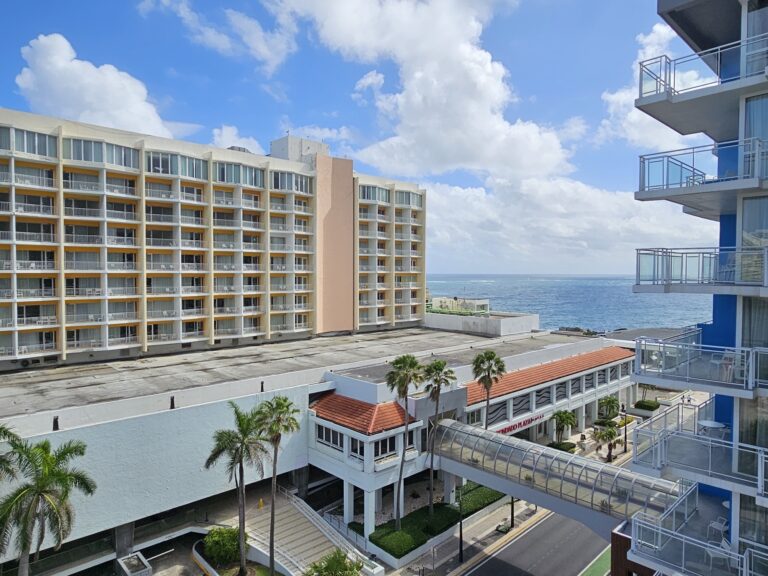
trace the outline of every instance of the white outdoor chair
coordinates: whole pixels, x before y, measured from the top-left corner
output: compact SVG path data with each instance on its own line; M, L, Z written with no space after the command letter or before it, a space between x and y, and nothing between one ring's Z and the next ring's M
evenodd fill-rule
M708 526L708 539L713 530L718 532L722 539L724 539L725 533L728 529L729 523L727 519L722 517L718 517L717 521L711 521Z
M730 545L726 539L722 538L721 542L711 541L707 543L711 546L705 550L709 561L710 570L712 572L714 560L718 559L724 562L727 570L730 572L731 568L730 561L731 557L730 553L731 553Z

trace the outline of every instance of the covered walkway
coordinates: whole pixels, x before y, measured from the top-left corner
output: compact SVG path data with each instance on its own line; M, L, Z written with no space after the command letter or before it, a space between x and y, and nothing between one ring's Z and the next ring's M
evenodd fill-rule
M677 483L639 474L625 469L516 438L488 431L452 420L442 420L438 426L435 452L440 456L440 466L445 472L477 482L580 521L607 539L614 528L640 511L651 517L659 517L678 500L683 491Z

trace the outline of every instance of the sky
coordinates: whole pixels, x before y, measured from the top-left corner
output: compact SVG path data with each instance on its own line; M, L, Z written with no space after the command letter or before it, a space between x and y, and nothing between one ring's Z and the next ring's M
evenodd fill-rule
M638 182L638 155L696 145L702 137L683 137L632 108L637 92L637 62L660 54L683 55L691 52L656 15L656 0L174 0L78 0L77 4L51 0L26 1L5 5L6 26L0 40L0 106L218 146L241 145L256 153L269 150L269 142L287 133L326 141L335 155L353 158L358 171L419 182L428 192L428 273L617 274L634 273L636 247L716 246L716 224L681 214L681 208L668 203L639 203L632 198Z

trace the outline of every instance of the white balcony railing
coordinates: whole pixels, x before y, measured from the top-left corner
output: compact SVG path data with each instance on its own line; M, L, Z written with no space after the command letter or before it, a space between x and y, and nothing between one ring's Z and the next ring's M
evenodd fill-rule
M65 234L65 243L84 244L101 244L103 241L103 237L100 235L86 234Z
M102 296L102 289L99 287L68 287L65 291L66 296ZM108 293L112 294L112 288L110 288Z
M108 313L108 319L111 321L122 321L137 320L138 316L136 311L126 311L124 312L112 312Z
M205 264L201 262L181 262L181 271L201 271L205 270Z
M129 186L118 184L106 183L106 189L107 193L114 194L129 196L136 196L136 191L135 186Z
M176 314L174 308L170 308L166 309L147 309L147 317L152 319L163 318L173 318Z
M127 261L107 261L107 270L136 270L137 266L135 262Z
M39 325L55 325L58 321L56 315L50 316L37 316L17 317L17 325L22 326Z
M169 238L157 237L147 237L146 242L147 246L162 247L172 247L176 245L175 240Z
M151 188L153 187L147 187L146 191L146 195L153 198L168 199L168 200L175 199L176 197L175 193L170 190Z
M18 354L20 355L44 352L47 351L53 351L57 349L56 342L47 342L41 343L19 344L18 349Z
M67 340L67 349L92 349L99 348L103 347L103 342L99 339L80 339L76 340Z
M52 243L56 242L56 238L55 234L51 233L16 231L16 238L17 242L25 242L48 243Z
M16 173L15 176L15 184L23 186L31 186L49 188L55 188L55 179L43 176L23 174Z
M175 267L173 263L169 262L164 262L160 261L156 262L151 260L147 260L146 266L148 270L157 270L174 271Z
M147 341L152 342L164 342L177 340L178 338L175 333L168 333L162 332L164 333L153 333L147 335Z
M181 310L181 316L202 316L206 315L205 309L201 308L187 308Z
M101 262L97 261L65 261L65 270L101 270L102 266Z
M762 34L748 39L743 42L739 41L719 46L708 50L674 59L664 55L642 61L639 66L639 97L641 98L667 93L674 95L699 89L718 85L740 79L764 74L768 61L768 34Z
M197 225L199 226L204 224L203 218L197 216L181 215L180 217L180 221L182 224Z
M127 336L125 337L110 337L108 341L109 346L118 346L136 344L138 343L138 336Z
M101 313L86 313L84 314L67 314L66 319L66 323L79 323L98 322L102 322L104 318Z
M146 213L146 220L149 222L153 222L170 223L174 222L174 218L173 214L160 213L154 212Z
M205 336L205 332L201 330L197 330L199 331L184 331L182 334L182 338L197 338Z
M71 179L69 180L64 180L63 185L64 189L81 191L88 192L98 192L102 190L102 185L97 182L88 181L82 180Z
M107 245L131 246L135 246L137 243L134 237L121 236L107 235Z
M56 265L54 261L45 261L23 260L16 260L16 268L19 270L56 270ZM6 269L10 268L10 261L7 261L9 266L2 268Z
M242 245L242 250L261 251L262 249L262 245L258 242L243 242Z
M17 298L42 298L55 297L56 293L55 289L51 288L21 288L17 290Z
M768 247L742 248L714 247L712 248L654 248L637 250L636 271L636 285L714 285L737 286L768 286Z
M101 217L101 213L100 209L96 208L82 208L70 206L64 206L64 214L67 216L83 217L92 218L97 218Z
M736 140L640 156L640 172L639 191L646 191L681 188L754 178L768 178L768 147L765 141L755 138L740 141ZM727 165L733 165L732 169L718 170L717 158L730 160Z
M30 214L51 215L55 213L54 207L51 205L32 203L17 202L15 205L15 211L18 213Z
M238 307L234 306L222 306L214 308L214 314L235 314L239 311Z
M137 217L136 213L132 211L106 210L107 218L131 221L136 221Z
M180 242L181 247L200 248L204 248L204 242L201 240L185 238L182 238Z
M183 285L181 288L181 294L196 294L205 293L206 289L202 286L187 285Z

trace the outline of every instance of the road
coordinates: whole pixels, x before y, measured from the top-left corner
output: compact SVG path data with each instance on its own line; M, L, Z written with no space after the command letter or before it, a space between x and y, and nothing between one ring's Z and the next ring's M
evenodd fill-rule
M474 576L577 576L597 556L604 550L608 543L579 522L558 515L552 514L502 549L497 554L466 574Z

